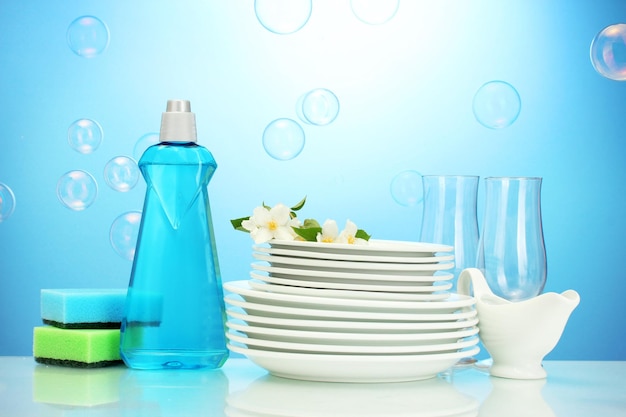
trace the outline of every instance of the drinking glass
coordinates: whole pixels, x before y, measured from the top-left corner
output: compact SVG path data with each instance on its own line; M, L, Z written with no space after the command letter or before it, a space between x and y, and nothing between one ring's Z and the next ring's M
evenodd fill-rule
M485 190L486 196L484 218L477 259L479 268L483 273L493 293L511 301L519 301L531 298L540 294L545 286L547 271L547 261L542 226L540 194L542 181L541 177L490 177L485 179Z
M424 209L421 228L420 241L449 245L454 247L455 266L453 272L455 280L463 269L476 266L476 258L479 236L477 217L477 193L479 180L479 176L439 175L426 175L422 177L424 193Z

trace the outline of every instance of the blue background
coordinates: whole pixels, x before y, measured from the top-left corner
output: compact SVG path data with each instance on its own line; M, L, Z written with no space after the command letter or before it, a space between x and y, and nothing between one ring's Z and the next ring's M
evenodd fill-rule
M309 22L295 34L279 35L266 30L256 18L253 0L219 1L27 1L0 2L0 180L15 192L15 213L0 223L0 355L31 355L32 327L40 324L39 293L40 288L126 287L132 263L115 252L108 239L112 221L122 213L143 208L144 180L126 194L112 190L103 179L103 167L113 156L132 155L136 141L146 133L157 132L167 98L188 98L196 115L200 143L211 150L219 166L209 187L223 280L248 279L252 240L246 234L232 230L229 219L249 215L260 202L294 204L306 195L308 199L301 216L344 221L347 217L379 239L418 240L423 205L402 206L390 194L390 183L399 172L412 169L424 174L461 174L485 176L543 176L542 209L548 260L547 291L578 290L582 299L550 359L625 359L623 298L626 291L623 263L626 203L625 180L626 84L601 77L590 64L589 49L593 37L607 25L626 21L624 1L465 0L402 1L396 15L384 25L369 25L354 17L348 0L314 0ZM302 153L290 161L276 161L265 152L261 139L266 124L282 116L298 120L294 104L303 93L317 87L328 88L338 96L341 106L338 118L326 127L302 124L307 140ZM503 79L517 88L523 104L519 118L507 129L491 130L478 123L472 112L472 98L482 83ZM80 57L69 48L65 35L72 20L84 15L94 15L107 24L111 39L106 51L92 58ZM57 180L73 168L90 172L98 183L98 197L86 211L71 211L61 204L56 195ZM81 117L96 120L105 132L101 146L92 154L80 154L67 145L68 126ZM479 190L479 214L484 203L482 181Z

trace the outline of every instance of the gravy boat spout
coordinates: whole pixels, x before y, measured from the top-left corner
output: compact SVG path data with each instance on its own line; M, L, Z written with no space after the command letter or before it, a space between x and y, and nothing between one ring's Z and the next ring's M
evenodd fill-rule
M494 376L518 379L538 379L547 377L542 364L543 358L554 349L562 334L572 312L580 302L580 295L575 290L568 290L562 293L545 293L524 301L512 302L497 296L491 291L481 271L475 268L469 268L462 271L458 280L458 293L471 296L470 290L473 289L479 321L479 336L484 346L494 360L489 373Z

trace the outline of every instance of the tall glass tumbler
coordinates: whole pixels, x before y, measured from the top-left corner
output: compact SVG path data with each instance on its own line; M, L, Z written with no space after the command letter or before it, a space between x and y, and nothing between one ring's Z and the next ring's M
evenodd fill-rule
M477 215L477 193L479 180L478 176L426 175L422 177L424 193L424 209L421 228L420 241L454 246L455 266L453 271L455 280L463 269L476 266L476 257L479 238Z
M485 189L486 197L484 217L478 252L478 268L482 270L493 293L511 301L519 301L531 298L540 294L545 286L547 274L547 260L542 227L541 206L540 198L542 177L491 177L485 179Z

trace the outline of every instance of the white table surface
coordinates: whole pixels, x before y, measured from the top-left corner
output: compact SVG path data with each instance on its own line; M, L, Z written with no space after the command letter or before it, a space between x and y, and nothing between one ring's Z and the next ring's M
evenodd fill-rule
M406 416L460 416L601 417L626 416L626 362L574 361L550 361L543 363L549 378L536 381L519 381L492 377L477 369L465 369L424 381L382 384L352 384L297 381L274 377L244 358L230 358L221 370L177 371L137 371L121 366L89 370L74 369L37 364L32 357L0 357L0 416L24 417L71 416L89 417L128 416L217 416L241 417L298 416L378 416L383 417Z

